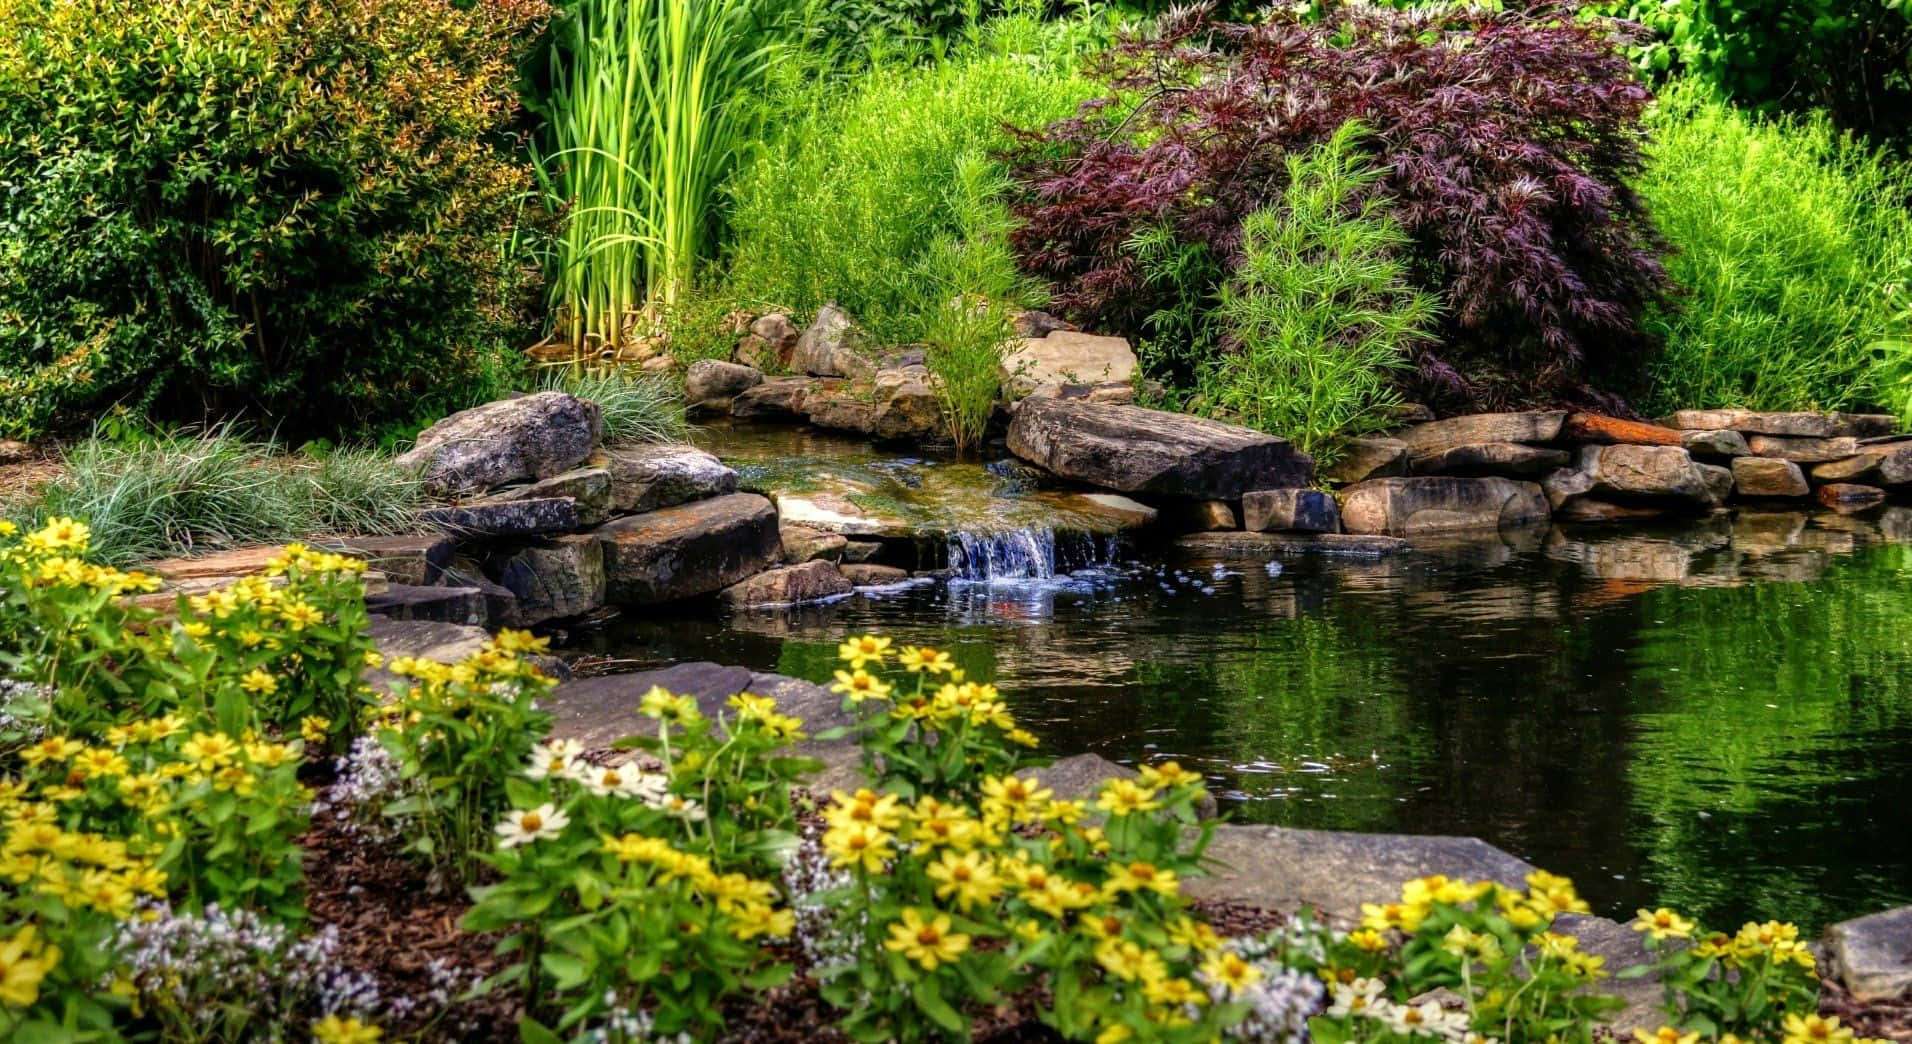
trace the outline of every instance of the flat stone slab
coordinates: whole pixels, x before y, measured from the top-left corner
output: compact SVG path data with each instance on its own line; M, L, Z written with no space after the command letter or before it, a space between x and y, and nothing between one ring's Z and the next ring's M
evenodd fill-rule
M385 536L322 538L310 542L314 547L359 558L397 584L426 585L434 583L449 565L456 552L456 540L440 534L411 536Z
M1826 930L1825 941L1832 972L1857 999L1864 1001L1912 1001L1912 906L1906 906L1835 924Z
M1567 465L1572 459L1567 450L1533 446L1512 442L1488 442L1457 445L1431 451L1415 452L1410 456L1409 470L1416 475L1501 476L1527 477L1540 475Z
M1845 459L1855 455L1861 450L1858 441L1850 436L1819 438L1792 438L1755 434L1748 438L1749 450L1756 456L1783 459L1799 463L1823 463Z
M1525 526L1548 519L1551 510L1540 486L1498 477L1465 478L1437 476L1377 479L1351 486L1342 492L1342 522L1346 532L1409 537L1422 534L1472 532L1497 532L1503 528Z
M1798 464L1791 460L1765 456L1747 456L1733 459L1732 466L1735 488L1740 495L1750 497L1803 497L1811 494L1811 488Z
M1670 419L1671 426L1683 429L1723 429L1763 435L1814 438L1886 436L1897 428L1897 418L1891 415L1802 412L1764 412L1734 409L1715 410L1685 410L1676 412Z
M1559 435L1563 441L1585 444L1633 444L1682 446L1685 442L1680 430L1656 424L1587 413L1573 413L1568 416Z
M1416 455L1433 454L1464 445L1490 443L1549 443L1559 438L1568 416L1565 410L1465 415L1413 425L1396 433L1396 437L1407 445L1409 452Z
M1207 419L1128 405L1030 397L1019 405L1009 428L1008 445L1012 453L1061 477L1127 493L1234 500L1249 490L1307 485L1313 461L1285 440L1246 428Z
M1172 545L1179 551L1238 557L1255 557L1270 558L1281 555L1312 554L1340 556L1365 559L1376 559L1410 551L1409 540L1391 536L1317 533L1268 533L1237 531L1190 533L1177 538Z
M421 522L455 535L516 536L563 532L578 528L580 520L576 501L568 496L518 500L487 500L464 505L429 508L419 512L418 517Z
M377 594L367 594L364 605L369 614L403 620L428 621L485 627L490 619L485 593L477 587L419 586L394 584Z
M753 494L736 493L615 520L593 531L603 543L607 601L616 604L655 604L713 593L767 568L782 553L777 511L766 498Z
M641 513L736 492L739 476L712 454L688 444L666 443L648 445L622 446L606 451L593 461L609 473L611 484L610 501L613 511L622 514Z
M1334 462L1320 471L1321 477L1336 484L1349 485L1371 478L1395 477L1405 474L1408 466L1409 452L1407 444L1399 439L1384 437L1357 437L1346 441Z
M598 525L610 518L612 511L612 482L610 472L603 467L580 467L525 485L497 491L484 499L482 503L536 500L548 498L569 498L575 502L579 524L586 526Z

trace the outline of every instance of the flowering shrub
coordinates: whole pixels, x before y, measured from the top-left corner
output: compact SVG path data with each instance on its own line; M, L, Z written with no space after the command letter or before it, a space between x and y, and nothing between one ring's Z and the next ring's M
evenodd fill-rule
M1737 934L1708 933L1673 910L1640 910L1634 928L1646 934L1645 946L1657 956L1652 969L1662 977L1665 1009L1671 1024L1683 1034L1696 1031L1710 1039L1773 1040L1830 1040L1837 1036L1808 1033L1808 1024L1824 1027L1816 1012L1818 991L1814 954L1799 939L1797 926L1779 922L1746 922Z
M86 560L90 534L83 522L58 517L31 533L0 519L0 653L0 668L40 689L37 697L9 707L8 714L54 732L93 732L122 717L183 713L197 722L201 715L231 736L272 727L304 730L321 747L344 743L370 693L361 680L364 667L377 660L366 627L360 560L290 545L260 573L216 590L179 599L172 619L128 601L125 595L158 591L157 577L92 564Z
M1105 55L1095 71L1108 90L1071 118L1025 136L1016 164L1026 188L1015 242L1026 269L1056 283L1056 304L1088 322L1132 332L1191 292L1204 300L1214 289L1152 279L1134 244L1163 227L1177 243L1211 250L1215 264L1177 267L1220 276L1237 264L1244 218L1274 201L1286 184L1285 162L1323 143L1348 120L1359 119L1372 133L1367 156L1385 173L1372 190L1393 200L1392 214L1413 242L1408 254L1419 285L1445 298L1444 350L1423 347L1416 356L1424 379L1449 397L1483 401L1566 395L1585 374L1618 367L1647 346L1638 314L1668 286L1645 210L1627 184L1641 170L1641 114L1649 98L1602 23L1582 21L1556 5L1431 5L1401 12L1373 5L1337 4L1314 19L1305 5L1277 6L1251 24L1217 23L1206 6L1170 12L1153 35L1129 40Z
M469 881L491 841L490 826L507 805L506 786L549 727L550 716L537 709L535 700L555 684L519 654L541 651L547 643L524 632L502 631L471 656L455 665L404 657L388 664L391 672L413 682L383 714L375 735L397 763L396 791L375 813L404 820L410 849L431 864L439 884L452 887Z
M497 850L486 858L503 880L480 890L465 926L479 931L510 931L501 947L519 958L499 979L522 987L529 1017L566 1029L631 1021L652 1003L648 1024L660 1033L707 1032L723 1023L718 1000L744 989L766 989L789 975L790 966L774 961L759 943L789 935L794 923L774 884L744 872L763 861L791 824L787 793L802 760L759 756L796 737L799 722L776 713L768 701L745 694L732 699L736 713L719 731L691 700L654 689L643 698L642 712L658 721L662 771L587 763L575 741L549 741L537 747L508 786L514 809L496 825Z

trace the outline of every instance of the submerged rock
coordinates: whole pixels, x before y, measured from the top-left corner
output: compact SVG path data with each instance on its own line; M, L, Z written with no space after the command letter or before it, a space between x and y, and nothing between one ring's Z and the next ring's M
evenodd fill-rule
M814 560L805 563L769 569L746 579L724 590L720 598L730 607L740 609L788 606L824 600L850 593L853 585L833 562Z
M1306 485L1313 462L1285 440L1246 428L1208 419L1125 405L1030 397L1020 404L1010 425L1008 443L1011 452L1062 477L1124 492L1234 501L1248 490Z
M1318 554L1365 559L1376 559L1406 552L1411 548L1407 540L1393 536L1328 533L1266 533L1243 531L1186 534L1176 539L1173 546L1183 552L1231 557L1257 557L1266 559L1293 554Z
M455 413L427 428L418 437L414 448L396 459L399 467L419 473L428 491L441 495L485 490L498 485L548 478L580 464L595 449L604 432L598 405L558 391L547 391L514 399L502 400Z
M1844 512L1863 511L1884 503L1887 496L1886 491L1874 486L1846 483L1831 483L1821 487L1815 496L1819 502L1836 511Z
M716 592L768 567L780 552L777 512L766 498L740 492L612 521L594 531L603 544L608 601L617 604L655 604Z
M1545 521L1550 515L1547 499L1538 485L1503 478L1411 477L1369 480L1343 490L1341 509L1343 527L1350 533L1409 537L1422 534L1466 532L1494 532Z

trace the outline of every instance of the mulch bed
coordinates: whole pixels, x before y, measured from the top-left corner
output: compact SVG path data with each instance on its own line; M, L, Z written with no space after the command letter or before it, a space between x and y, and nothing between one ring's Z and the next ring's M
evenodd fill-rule
M1820 1010L1822 1014L1838 1016L1842 1024L1853 1028L1857 1036L1903 1042L1912 1042L1912 1003L1864 1002L1854 999L1837 981L1823 981Z

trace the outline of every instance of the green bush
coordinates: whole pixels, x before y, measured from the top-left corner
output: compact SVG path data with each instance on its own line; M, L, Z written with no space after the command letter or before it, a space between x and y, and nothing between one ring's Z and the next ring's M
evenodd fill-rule
M1903 333L1905 316L1895 314L1889 288L1912 274L1912 217L1902 204L1912 190L1912 179L1885 160L1844 139L1822 118L1763 121L1714 100L1698 84L1678 82L1665 91L1653 115L1654 143L1641 191L1674 252L1666 262L1671 275L1690 292L1675 310L1650 318L1649 327L1666 345L1650 374L1653 389L1646 404L1658 408L1743 407L1774 410L1866 407L1882 401L1876 343Z
M1088 88L1070 72L1074 43L1062 29L1046 34L1012 18L977 47L929 66L873 70L846 83L824 78L796 91L783 131L737 179L731 294L741 301L805 314L834 299L880 340L898 343L918 340L949 287L928 269L942 243L975 241L988 234L966 225L979 212L955 175L965 162L995 168L992 154L1007 144L1005 125L1038 126L1069 114ZM988 281L1014 287L1018 280L1005 252Z
M53 427L75 428L114 402L190 421L256 409L301 432L328 432L466 401L475 385L501 386L509 344L526 330L527 278L510 245L532 176L513 148L517 49L549 11L539 0L389 0L315 5L285 0L0 0L0 274L0 434L32 436Z
M1386 408L1400 401L1391 374L1407 364L1407 348L1430 327L1437 313L1435 297L1413 290L1399 255L1410 240L1385 214L1386 201L1365 191L1380 176L1359 155L1360 126L1349 122L1315 152L1288 160L1288 187L1276 204L1253 213L1244 224L1241 265L1222 291L1217 313L1236 351L1208 363L1199 374L1200 396L1210 410L1287 438L1322 463L1333 461L1339 439L1375 430L1384 422Z

